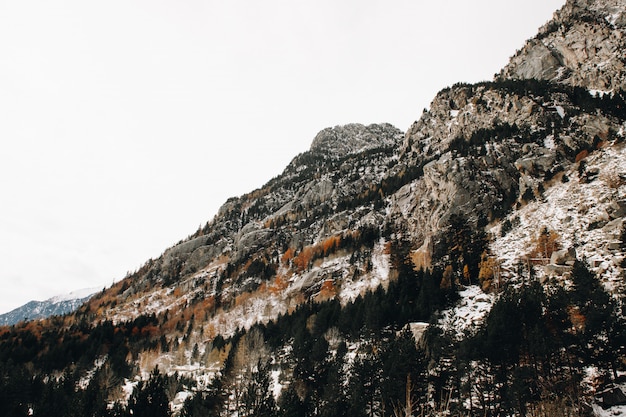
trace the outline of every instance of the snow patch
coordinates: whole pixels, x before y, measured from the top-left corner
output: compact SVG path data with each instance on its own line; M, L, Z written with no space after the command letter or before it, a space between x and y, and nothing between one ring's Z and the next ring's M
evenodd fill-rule
M588 89L589 94L595 98L600 97L598 98L602 98L605 95L612 95L612 90L605 91L605 90L590 89L589 91Z
M184 405L185 401L189 398L193 396L193 393L192 393L188 391L181 391L175 394L175 396L171 403L171 406L172 410L175 414L181 411Z
M68 294L58 295L47 300L51 303L58 303L66 301L78 300L86 298L102 290L102 287L95 287L93 288L89 288L73 291Z
M626 417L626 405L619 406L615 406L605 410L599 405L594 403L592 406L594 416L599 417Z
M569 181L556 183L546 190L540 200L532 201L509 215L509 220L514 227L502 237L498 227L493 227L492 234L496 236L490 246L492 251L501 262L501 272L504 279L518 277L518 265L525 265L528 254L533 246L538 233L545 228L558 234L558 242L563 249L575 248L579 259L586 259L590 264L592 271L596 273L609 290L615 290L624 284L621 279L622 269L620 265L625 254L614 243L618 238L625 217L614 218L608 213L614 213L619 202L626 200L626 182L620 179L626 172L626 145L617 144L593 152L586 160L587 172L597 172L592 179L579 175L575 166L565 173ZM539 279L543 273L543 268L534 268Z
M617 22L621 16L621 13L619 12L611 14L610 14L605 17L605 19L614 29L615 27Z
M486 294L476 285L471 285L459 292L460 299L456 306L442 312L439 323L445 330L454 332L457 338L462 339L465 332L475 330L480 326L491 309L495 300L494 294Z
M565 118L565 111L563 107L559 105L558 104L555 108L557 112L562 119Z
M123 401L126 405L128 401L128 400L132 394L135 388L139 383L139 381L137 380L132 380L124 379L124 383L122 386L122 390L124 394L124 398Z
M359 296L364 294L369 290L374 290L380 285L388 283L390 267L390 255L385 253L384 246L385 246L383 238L374 247L372 251L372 270L367 274L361 277L356 281L347 278L343 283L341 288L340 297L342 304L346 304Z
M270 375L272 383L272 392L274 397L277 402L283 389L283 385L280 382L280 377L281 371L279 370L272 370Z

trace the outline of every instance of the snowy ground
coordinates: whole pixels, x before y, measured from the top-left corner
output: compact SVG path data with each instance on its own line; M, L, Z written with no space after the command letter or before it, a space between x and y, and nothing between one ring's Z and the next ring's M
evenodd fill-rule
M476 330L482 323L489 312L495 300L494 294L487 294L482 291L479 286L473 285L467 287L459 292L460 300L453 308L443 311L440 318L439 323L445 330L453 331L459 340L463 338L465 332Z
M379 285L388 283L390 267L390 256L384 252L384 240L382 240L374 246L372 253L372 269L369 273L355 281L347 280L342 284L340 298L343 304L352 301L369 290L375 290Z
M596 417L626 417L626 406L618 406L612 407L606 410L597 404L593 404L592 407L594 413Z
M491 250L501 262L503 278L510 278L517 267L518 263L526 258L534 240L544 227L559 234L559 243L562 248L575 248L579 260L586 259L608 289L617 290L621 282L622 269L620 265L625 255L618 249L619 237L624 217L613 218L609 213L614 213L618 204L626 199L626 145L617 143L594 152L586 160L587 172L598 172L594 179L588 182L581 178L576 167L565 173L569 181L565 182L557 182L545 191L544 195L513 212L508 218L514 226L504 237L500 236L500 225L494 227L492 231L496 238L491 245ZM540 275L543 271L538 267L537 271Z

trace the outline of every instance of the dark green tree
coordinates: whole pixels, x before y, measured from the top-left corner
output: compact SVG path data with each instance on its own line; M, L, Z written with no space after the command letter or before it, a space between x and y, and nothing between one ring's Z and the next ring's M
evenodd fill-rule
M348 416L348 403L346 399L346 392L345 388L346 376L343 368L345 356L347 352L347 347L344 341L338 345L336 355L328 361L326 381L321 390L319 405L319 415L323 417L344 417Z
M171 417L171 412L169 405L169 400L167 396L166 386L166 382L165 378L156 367L152 372L147 382L140 382L134 390L129 400L127 410L128 414L134 417Z
M269 361L262 363L260 359L245 386L242 400L244 409L248 416L261 417L269 417L275 415L276 411L276 404L270 386L270 373L271 367Z
M279 401L279 415L283 417L302 417L310 415L308 409L309 408L304 400L299 396L293 382L289 387L282 392Z
M602 369L611 369L613 378L617 378L617 362L620 354L624 353L624 343L626 339L626 324L623 316L619 313L616 303L584 262L577 261L574 265L571 276L574 285L571 294L572 303L578 308L580 313L584 318L584 328L578 334L580 339L579 343L585 360L593 364L598 364Z
M377 414L381 407L381 390L382 368L380 357L373 349L373 346L365 347L369 352L357 357L351 367L348 389L349 416L364 416L371 417Z
M426 367L423 354L417 350L416 343L410 330L406 328L398 335L392 334L383 344L381 351L382 372L381 379L381 392L384 409L389 412L395 409L403 409L407 415L413 414L413 408L417 402L424 399L426 395Z

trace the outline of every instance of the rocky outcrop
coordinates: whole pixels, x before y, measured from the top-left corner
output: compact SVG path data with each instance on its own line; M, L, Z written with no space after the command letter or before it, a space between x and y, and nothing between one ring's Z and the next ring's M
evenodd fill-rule
M612 111L601 100L602 95L593 90L617 91L625 87L626 77L621 51L625 49L624 38L626 1L569 1L541 31L534 39L530 40L492 82L471 85L459 84L443 90L433 100L430 107L406 133L402 151L402 163L423 166L423 176L392 195L391 220L415 238L414 246L422 252L445 232L451 215L460 215L475 227L489 223L524 201L539 198L552 179L576 162L582 153L591 152L604 141L613 140L622 129L623 114ZM589 182L599 175L590 173Z
M321 153L333 158L340 158L348 155L366 151L372 149L383 147L394 146L397 141L397 136L402 134L396 128L389 124L384 124L378 125L374 124L366 126L354 123L325 129L319 132L314 139L310 148L311 152Z
M474 227L481 227L499 218L518 204L540 197L550 181L574 163L579 153L592 151L602 141L611 139L622 128L621 118L603 112L601 100L587 95L589 102L584 102L571 87L523 80L509 81L503 82L483 83L476 85L458 85L442 91L433 101L431 108L409 130L405 136L402 163L423 166L423 175L394 194L390 206L390 220L414 237L414 247L421 248L428 241L435 242L446 232L449 218L454 215L462 216Z
M372 230L379 231L385 223L386 213L385 192L394 192L401 186L406 166L393 170L398 164L398 152L404 137L403 133L389 124L373 125L351 124L324 129L316 135L309 150L295 157L280 176L276 177L261 188L239 197L229 199L219 210L214 219L188 238L165 251L160 258L150 263L133 277L126 294L138 297L156 286L168 287L165 297L173 296L172 287L179 286L187 293L205 294L215 290L218 281L224 289L223 294L215 293L215 297L230 301L239 294L255 288L268 279L274 277L279 267L290 268L280 261L287 250L298 253L308 246L320 245L329 238ZM305 291L313 294L329 276L342 276L336 272L345 267L340 264L320 271L308 271L308 265L301 267L300 276L292 279L290 292ZM352 279L368 272L366 267L355 265L349 272ZM361 257L360 263L366 264L370 255ZM118 314L125 309L123 303L119 303Z
M557 265L573 265L576 260L577 260L577 256L575 248L570 248L568 249L559 250L553 252L550 259L550 264Z
M597 395L601 401L602 407L606 409L612 407L622 405L626 405L626 394L618 387L611 387L604 390Z
M626 3L622 0L591 1L587 0L570 0L562 9L555 14L555 18L541 29L537 36L528 42L511 60L499 75L497 79L538 79L559 82L601 91L616 91L626 88L626 68L621 53L626 45L626 14Z

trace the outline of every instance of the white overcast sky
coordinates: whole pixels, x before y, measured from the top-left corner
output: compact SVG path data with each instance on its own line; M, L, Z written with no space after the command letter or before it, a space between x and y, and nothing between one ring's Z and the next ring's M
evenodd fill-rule
M489 80L542 24L548 21L565 0L441 0L318 0L314 1L172 0L0 0L0 314L34 299L41 300L77 289L110 285L209 221L228 197L250 192L278 174L296 154L307 150L316 132L326 127L353 122L365 123L390 122L405 132L440 89L453 83Z

